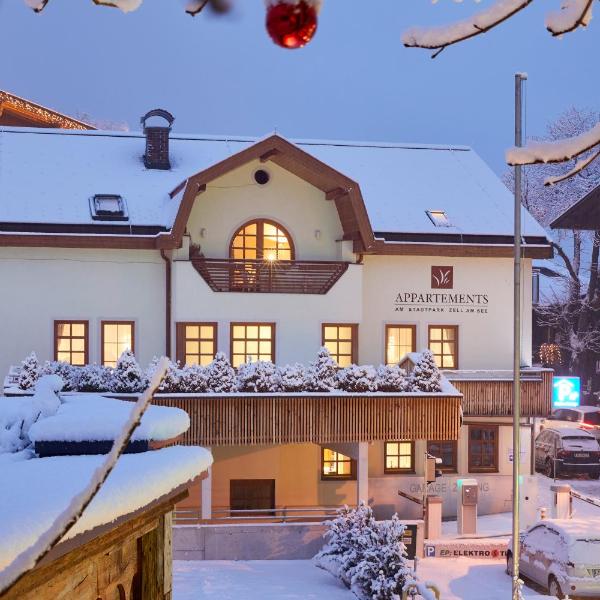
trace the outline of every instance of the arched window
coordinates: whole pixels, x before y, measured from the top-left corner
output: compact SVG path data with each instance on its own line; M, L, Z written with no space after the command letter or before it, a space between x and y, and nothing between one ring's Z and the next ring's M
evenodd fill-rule
M249 222L242 226L233 237L230 246L230 258L237 260L256 260L279 261L294 260L294 249L290 234L282 226L270 220L258 219Z

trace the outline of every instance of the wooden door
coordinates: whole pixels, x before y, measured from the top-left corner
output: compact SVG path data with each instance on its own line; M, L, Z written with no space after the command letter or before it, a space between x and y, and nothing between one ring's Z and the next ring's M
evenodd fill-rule
M230 509L233 510L249 511L271 509L275 508L275 479L238 479L236 480L230 480ZM250 512L248 513L236 513L231 516L272 516L273 512L255 513Z

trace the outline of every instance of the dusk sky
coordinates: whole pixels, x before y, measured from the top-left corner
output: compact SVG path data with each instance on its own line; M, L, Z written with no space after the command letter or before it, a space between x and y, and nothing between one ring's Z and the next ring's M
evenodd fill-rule
M544 10L558 7L560 1L540 0L491 33L447 49L433 61L429 51L403 48L400 39L402 31L412 25L432 25L459 19L489 3L484 2L441 0L435 5L427 0L324 0L316 37L308 47L298 50L283 50L273 45L264 28L264 1L238 0L235 14L223 18L205 14L192 18L184 13L179 0L146 0L138 11L128 14L83 0L51 0L42 14L34 14L22 0L0 0L2 65L0 87L69 114L88 113L97 119L127 122L131 130L139 127L139 116L154 107L166 108L176 116L175 132L262 136L275 130L290 138L310 138L465 144L473 146L499 174L504 170L503 154L513 137L513 74L518 70L529 73L527 96L527 133L542 134L546 123L571 105L599 109L600 83L597 58L600 51L600 20L561 39L553 39L544 28Z

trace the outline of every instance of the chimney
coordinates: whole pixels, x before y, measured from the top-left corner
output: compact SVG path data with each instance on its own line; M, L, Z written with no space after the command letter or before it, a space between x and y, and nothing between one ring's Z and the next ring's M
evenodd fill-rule
M141 122L146 140L146 145L144 157L143 157L146 168L151 169L169 170L171 167L169 157L169 134L175 118L167 111L162 109L154 109L145 114L141 119ZM147 125L147 120L153 117L159 117L165 120L169 126L161 125Z

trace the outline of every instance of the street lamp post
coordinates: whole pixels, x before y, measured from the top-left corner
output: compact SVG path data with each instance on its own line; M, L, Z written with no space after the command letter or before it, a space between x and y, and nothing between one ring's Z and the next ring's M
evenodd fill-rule
M520 530L519 522L520 474L520 393L521 341L521 219L522 167L518 164L515 168L514 187L514 316L513 379L513 470L512 527L513 545L512 600L520 600L519 570L520 554L519 534ZM523 143L522 121L523 113L523 85L528 76L524 73L516 73L515 78L515 146L521 147Z

